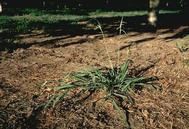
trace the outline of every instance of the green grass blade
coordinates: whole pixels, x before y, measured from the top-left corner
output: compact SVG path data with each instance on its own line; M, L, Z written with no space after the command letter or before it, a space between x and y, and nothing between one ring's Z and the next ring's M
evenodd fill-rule
M45 109L49 107L50 107L53 101L56 97L56 96L57 95L53 96L49 99L51 100L47 100L49 101L44 105L44 109Z
M121 94L117 93L114 93L112 94L118 97L121 97L122 99L126 99L127 97Z
M128 72L128 66L130 62L130 60L127 60L120 68L119 75L117 79L122 83L123 83L124 79L125 79Z
M129 127L129 124L127 123L127 119L125 114L124 111L123 112L112 97L112 103L114 107L120 115L120 116L127 127Z
M62 90L71 89L78 87L77 85L69 84L63 84L65 85L55 87L54 89L58 91L58 90Z
M65 98L65 95L66 97L69 91L68 89L67 91L66 91L62 94L58 95L54 100L52 105L53 107L54 108L57 103L61 100Z

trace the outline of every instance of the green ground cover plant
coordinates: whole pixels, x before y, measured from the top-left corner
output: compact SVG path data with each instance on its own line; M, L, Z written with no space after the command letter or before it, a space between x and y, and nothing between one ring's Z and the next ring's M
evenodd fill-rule
M89 11L85 10L80 11L73 9L52 10L44 10L25 8L27 9L15 9L17 10L11 9L7 9L4 14L0 16L0 29L3 30L8 30L11 32L27 32L34 29L42 29L42 28L50 26L59 24L64 21L72 23L82 20L88 20L94 18L102 18L121 17L126 17L143 16L147 15L148 11L117 11L111 10L113 11L101 10L93 10ZM174 11L160 10L160 14L175 13L179 13L179 11Z

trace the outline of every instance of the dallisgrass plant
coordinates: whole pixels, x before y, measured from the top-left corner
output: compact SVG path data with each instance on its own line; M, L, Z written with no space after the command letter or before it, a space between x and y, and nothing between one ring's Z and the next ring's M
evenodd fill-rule
M102 90L106 92L102 98L100 98L100 100L102 99L109 100L111 101L115 108L119 113L120 114L120 118L128 125L127 121L126 116L119 101L117 100L127 100L133 104L133 100L130 94L130 91L136 90L140 89L145 86L153 86L153 81L157 79L156 77L152 77L134 76L129 74L129 67L128 67L131 60L127 60L125 63L120 66L120 68L106 69L107 70L97 69L78 72L75 72L69 75L69 79L72 80L67 83L66 82L62 82L63 84L54 88L56 92L56 94L52 95L45 105L44 107L46 108L50 107L54 107L57 103L67 99L64 98L69 95L71 91L78 89L85 92L84 93L93 91L94 92L100 91Z
M129 91L133 90L137 90L140 89L145 86L150 86L154 87L153 85L153 81L158 79L156 77L152 77L134 76L129 74L129 68L128 70L129 63L132 60L128 60L123 64L122 64L120 68L108 69L104 70L100 69L89 70L85 71L76 72L69 74L69 77L67 77L71 80L67 82L62 81L63 84L59 86L54 87L55 92L56 91L62 91L60 92L62 93L57 96L56 94L49 100L45 106L45 108L53 105L53 108L59 100L61 100L67 95L68 95L71 90L80 88L81 90L86 91L93 91L104 90L106 91L108 95L103 97L104 98L110 99L113 101L117 99L115 98L123 98L121 99L131 98L130 94L129 96Z
M44 108L53 107L59 102L66 100L67 96L69 96L72 91L80 89L79 90L84 92L84 93L88 92L93 93L98 91L102 91L102 90L106 92L103 97L98 100L98 101L102 99L109 100L113 104L115 108L119 113L123 121L128 125L127 117L119 101L120 100L125 101L123 100L128 100L128 102L133 103L133 99L131 95L130 96L131 91L135 91L140 89L146 86L150 86L153 87L154 81L158 79L155 77L147 77L132 75L129 69L129 65L132 60L126 60L120 67L118 66L114 67L110 58L106 45L104 44L106 51L108 55L110 66L110 68L106 68L105 70L96 68L96 69L91 70L87 70L78 72L74 72L70 74L66 77L66 79L63 79L62 84L59 86L54 87L55 94L50 97L50 98L44 106ZM98 25L97 26L100 30L104 40L105 37L102 28L99 21L97 20L96 20ZM123 18L122 17L121 22L119 27L119 31L120 35L122 32L126 33L122 29L123 22ZM119 52L118 54L118 62L119 60ZM68 78L69 81L65 81Z

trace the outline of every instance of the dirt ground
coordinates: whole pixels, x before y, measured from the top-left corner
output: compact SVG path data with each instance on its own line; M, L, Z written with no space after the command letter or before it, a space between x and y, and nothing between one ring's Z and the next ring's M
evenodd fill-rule
M178 32L184 29L182 27L171 32L163 29L157 31L157 33L149 33L131 32L126 35L118 36L108 36L103 40L99 34L95 35L84 35L72 37L66 36L60 36L50 37L40 32L34 32L37 34L28 34L18 35L19 41L30 47L24 48L19 48L11 53L4 51L1 52L0 61L0 128L5 129L36 129L40 128L75 129L112 129L117 128L121 129L125 127L118 114L114 109L110 102L102 100L98 102L95 107L89 103L91 101L102 96L103 92L97 93L87 99L83 102L79 102L77 97L67 102L62 102L53 109L41 110L35 110L36 106L45 101L50 93L42 87L43 83L49 80L53 80L57 81L63 78L65 74L74 71L96 67L100 68L109 67L109 62L107 54L104 47L107 46L113 64L118 63L117 50L120 50L120 56L119 65L128 59L134 60L131 66L132 69L143 70L144 76L158 76L158 85L161 86L161 90L154 90L144 89L139 93L132 95L135 100L135 105L128 105L128 121L131 129L189 129L189 50L184 52L178 49L179 45L189 47L187 36L180 38L168 38L173 36Z

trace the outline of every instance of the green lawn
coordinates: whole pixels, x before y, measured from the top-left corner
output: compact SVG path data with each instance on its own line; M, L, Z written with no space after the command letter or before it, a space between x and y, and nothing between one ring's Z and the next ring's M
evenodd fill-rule
M87 12L83 10L78 11L76 10L49 10L27 9L14 10L9 9L9 10L5 12L5 14L0 16L0 27L1 31L6 30L18 32L28 31L32 29L39 28L44 28L44 26L55 25L56 25L64 21L69 22L70 22L70 24L74 23L80 20L88 20L94 18L102 18L121 17L127 17L142 16L147 15L147 11L121 11L123 12L115 11L102 11L104 10L89 11ZM160 14L174 13L178 13L180 11L170 11L162 10L161 9ZM18 13L13 13L16 12Z

